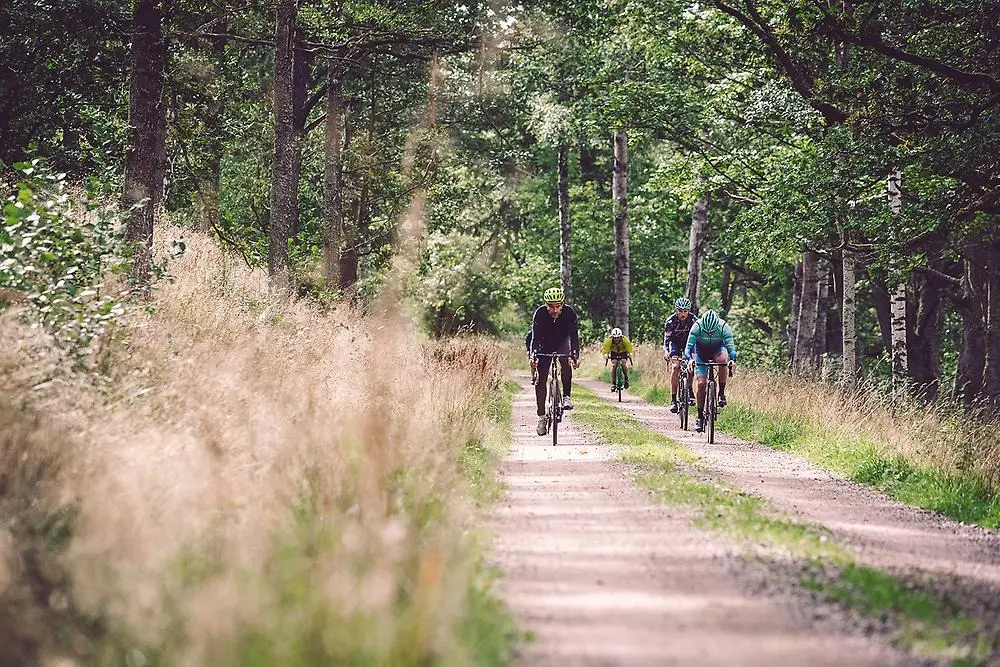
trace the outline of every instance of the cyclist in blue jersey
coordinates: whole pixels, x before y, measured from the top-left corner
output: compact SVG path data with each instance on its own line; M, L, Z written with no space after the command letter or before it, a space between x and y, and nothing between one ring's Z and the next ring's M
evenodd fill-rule
M709 310L692 326L684 352L684 360L694 360L695 370L697 408L696 431L702 431L704 427L703 414L707 381L708 367L697 364L712 361L725 365L718 367L719 399L719 407L724 407L727 402L725 395L726 382L729 375L729 367L735 362L737 355L733 332L730 326L717 315L713 310Z

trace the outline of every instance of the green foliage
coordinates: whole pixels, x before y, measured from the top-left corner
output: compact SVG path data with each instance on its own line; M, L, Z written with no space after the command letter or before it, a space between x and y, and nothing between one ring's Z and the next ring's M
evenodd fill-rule
M29 306L28 315L51 332L59 343L78 353L84 353L91 342L124 313L123 299L127 293L112 294L105 280L117 273L121 281L128 265L121 236L122 230L118 216L101 208L95 200L87 199L85 210L78 211L66 190L65 174L53 172L40 160L14 165L25 178L3 202L3 226L0 230L0 287L0 305L8 306L15 301L25 301Z

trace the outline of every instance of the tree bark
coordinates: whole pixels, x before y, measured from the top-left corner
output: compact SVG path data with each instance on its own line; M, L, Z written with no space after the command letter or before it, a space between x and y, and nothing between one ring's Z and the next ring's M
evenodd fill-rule
M131 137L126 160L123 193L123 207L128 213L125 238L131 249L133 264L131 271L133 279L141 285L148 282L152 264L152 245L154 212L156 189L155 180L160 137L159 122L162 112L162 96L166 49L162 28L162 4L157 0L137 0L134 6L132 43L130 49L129 120Z
M721 300L720 315L724 319L728 317L728 313L731 307L734 295L735 287L732 274L733 272L732 261L726 260L723 264L723 269L720 287L720 296Z
M294 140L293 145L293 171L292 178L296 186L296 196L294 200L294 211L292 221L291 236L297 236L301 231L301 213L298 198L298 185L301 181L302 151L308 112L306 106L308 95L310 65L309 61L310 57L308 52L304 48L302 29L295 25L293 29L293 77L292 81L293 121Z
M324 275L329 285L338 285L342 235L343 231L342 131L343 113L342 80L335 61L331 59L328 64L327 85L324 190L324 204L326 219L323 254L324 258Z
M630 273L627 178L628 170L627 136L625 130L617 130L614 136L614 150L613 195L615 211L615 265L614 324L622 329L626 336L629 335L629 299Z
M832 285L832 279L830 262L820 258L818 265L818 292L815 331L811 339L810 353L812 369L816 372L823 371L824 376L826 368L824 364L828 350L828 324L830 309L830 297Z
M969 249L963 258L964 270L962 285L962 299L958 307L962 317L962 339L959 355L954 390L955 397L969 406L983 393L986 363L986 320L980 293L985 284L985 265L981 256L973 249Z
M708 199L705 195L696 200L693 211L689 239L689 254L687 270L686 295L692 302L692 312L700 312L699 296L700 290L700 281L708 228Z
M813 251L805 251L802 258L802 288L799 306L798 326L796 334L795 356L793 360L793 366L796 373L804 375L811 375L816 369L814 365L814 342L817 332L816 328L820 294L819 255Z
M789 322L787 326L786 335L789 354L789 366L794 372L794 362L797 357L797 343L802 289L803 267L803 263L800 259L796 265L792 278L791 293L791 308Z
M925 276L911 276L911 284L914 298L907 308L907 352L909 376L913 395L929 401L937 397L939 388L941 337L941 328L943 320L942 299L942 287L937 278Z
M992 415L996 415L1000 410L1000 249L993 239L984 239L984 252L988 258L983 271L986 279L985 292L985 354L983 385L983 391Z
M909 393L908 378L908 360L906 335L907 331L906 322L907 303L906 282L902 281L895 287L891 299L891 350L893 389L893 398L895 402L903 402Z
M841 310L842 328L842 362L841 385L848 390L853 390L857 387L858 369L857 355L856 302L856 272L854 251L845 248L842 253L842 306Z
M566 143L561 143L558 148L557 162L558 166L558 200L560 227L560 275L566 301L572 303L572 224L570 211L568 160L568 147Z
M275 33L275 60L274 105L275 123L274 156L271 189L271 213L268 252L268 267L272 288L280 294L289 291L291 279L287 245L296 223L298 182L295 176L296 169L297 139L295 131L295 109L293 92L295 67L294 36L298 5L297 0L283 0L277 6Z
M220 93L217 82L224 66L227 39L224 35L228 25L226 17L223 13L219 18L217 30L220 34L211 38L213 65L206 84L209 91L209 100L206 106L205 129L207 136L207 155L205 167L198 175L197 180L198 199L200 214L198 225L202 232L217 228L220 224L220 207L221 167L223 146L222 137L222 116L224 108L223 97Z

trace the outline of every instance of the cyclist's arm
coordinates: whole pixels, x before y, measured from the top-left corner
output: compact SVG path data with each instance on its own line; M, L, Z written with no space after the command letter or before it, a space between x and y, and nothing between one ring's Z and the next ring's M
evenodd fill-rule
M610 354L612 342L612 338L607 338L602 345L602 355L607 356Z
M723 329L723 341L728 353L730 361L736 361L737 353L735 345L733 332L730 326L726 324Z
M623 337L623 347L625 352L630 356L634 353L634 347L631 341L627 337Z
M669 316L664 324L664 335L663 344L664 358L666 359L670 357L670 343L672 332L670 325L670 321Z
M542 321L539 315L542 310L537 308L533 316L530 350L530 354L533 358L540 352L543 340L542 327Z
M570 342L571 350L571 357L578 362L579 358L580 345L578 327L578 318L575 310L571 308L572 317Z

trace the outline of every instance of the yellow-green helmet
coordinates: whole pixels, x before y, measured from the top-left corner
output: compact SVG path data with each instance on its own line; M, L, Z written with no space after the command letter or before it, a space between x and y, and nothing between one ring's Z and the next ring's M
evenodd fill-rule
M564 293L562 287L552 287L545 290L543 297L543 299L547 304L562 303L564 300Z

